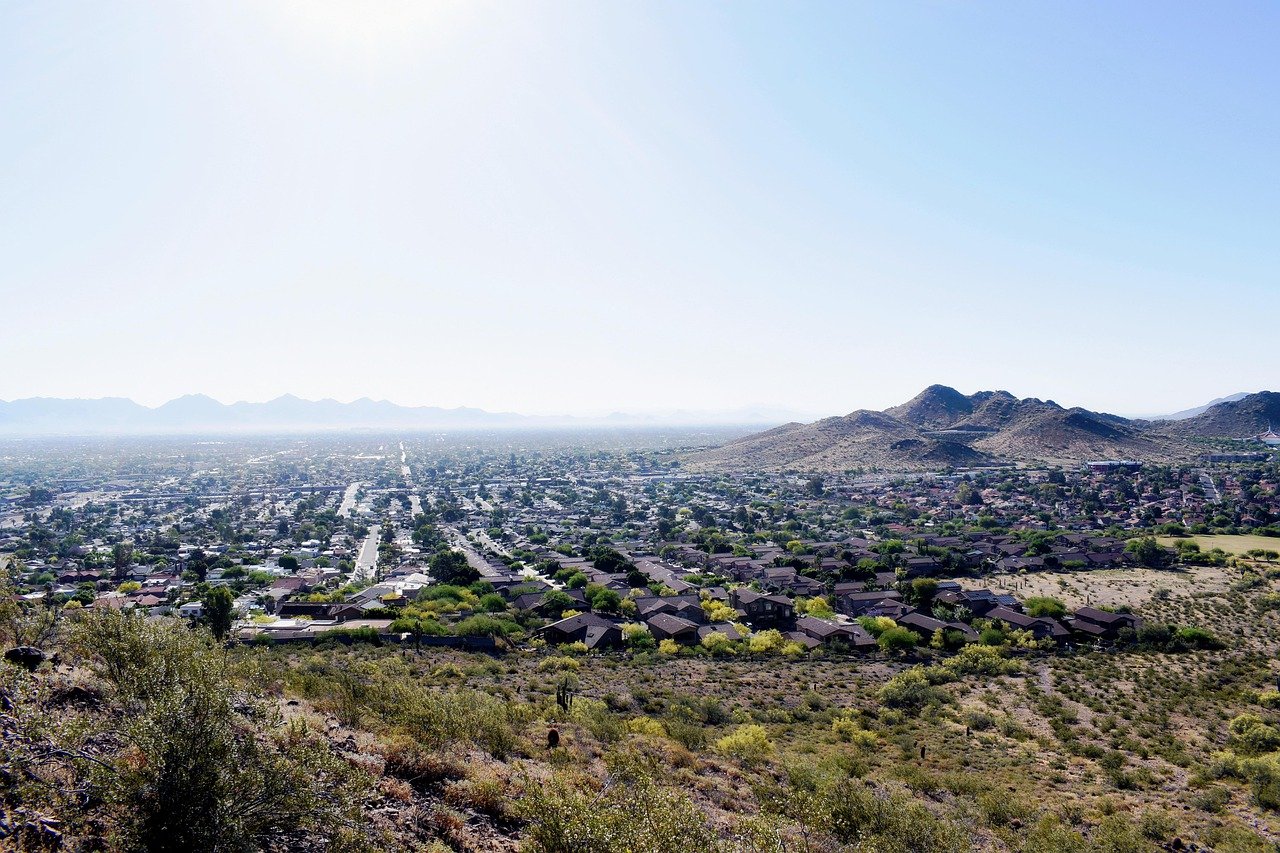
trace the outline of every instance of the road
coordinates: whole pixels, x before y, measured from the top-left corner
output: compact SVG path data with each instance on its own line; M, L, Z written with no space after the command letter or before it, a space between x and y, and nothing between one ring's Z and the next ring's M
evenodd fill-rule
M356 494L361 484L357 482L349 485L346 490L337 512L340 517L349 517L355 506L356 500Z
M380 526L375 525L370 528L370 532L362 544L351 577L352 583L360 583L375 580L380 530Z

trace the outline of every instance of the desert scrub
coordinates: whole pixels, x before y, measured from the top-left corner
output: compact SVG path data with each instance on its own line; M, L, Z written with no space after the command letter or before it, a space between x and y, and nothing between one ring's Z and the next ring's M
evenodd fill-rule
M706 821L701 809L683 792L661 785L654 778L659 768L633 752L609 755L609 776L601 787L572 773L558 772L547 782L527 780L516 812L528 822L526 833L528 849L542 853L587 853L626 850L635 853L685 853L689 850L729 851Z
M259 849L299 829L329 836L333 848L358 847L360 839L349 827L359 826L359 793L373 784L368 776L334 754L328 743L299 722L281 726L252 696L242 693L224 649L203 629L193 630L183 622L105 611L85 616L76 626L73 645L111 689L119 712L106 722L103 742L120 744L120 752L94 759L98 793L119 821L111 841L118 849L155 850L205 849L214 837L223 849Z
M929 704L940 705L949 700L948 694L932 685L924 669L920 667L914 667L899 673L888 680L877 693L877 697L881 704L887 707L917 713Z
M758 764L769 758L774 752L774 745L764 727L756 724L746 724L740 726L733 732L716 741L715 749L722 754L736 759L749 766Z

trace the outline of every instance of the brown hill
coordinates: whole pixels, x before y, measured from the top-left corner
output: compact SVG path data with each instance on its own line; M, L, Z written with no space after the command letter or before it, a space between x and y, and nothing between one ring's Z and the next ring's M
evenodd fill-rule
M1212 406L1199 415L1175 422L1165 422L1154 425L1162 431L1179 436L1238 438L1250 438L1272 429L1280 429L1280 392L1264 391L1248 395L1238 400L1222 402Z
M946 429L972 413L974 408L974 400L949 387L935 384L927 388L914 398L906 403L886 410L886 413L905 422L925 429L938 430Z
M858 467L903 470L979 464L988 460L985 454L959 443L928 438L916 428L886 412L859 410L846 416L829 418L808 425L790 424L730 442L724 446L693 455L689 461L695 467L710 467L734 470L747 469L844 470Z
M975 446L997 457L1012 460L1069 463L1095 459L1124 459L1162 460L1176 455L1167 438L1150 434L1121 418L1091 412L1080 408L1064 409L1053 407L1029 407L1027 411L1004 428L975 442Z
M967 396L949 387L934 384L906 403L881 412L862 410L810 424L790 424L689 456L688 462L693 468L829 471L869 468L888 470L934 470L945 467L975 466L1010 461L1036 461L1069 464L1099 458L1130 458L1157 462L1190 457L1194 452L1184 438L1140 422L1078 408L1065 409L1054 402L1032 398L1020 399L1004 391L986 391Z

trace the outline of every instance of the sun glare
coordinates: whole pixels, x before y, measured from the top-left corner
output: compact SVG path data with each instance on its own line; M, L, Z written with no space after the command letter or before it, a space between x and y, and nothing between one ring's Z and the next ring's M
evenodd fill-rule
M429 50L443 39L462 14L466 4L452 0L430 0L426 3L407 0L377 0L373 3L354 0L278 0L268 5L277 23L311 51L322 51L329 58L368 65L398 61L424 49Z

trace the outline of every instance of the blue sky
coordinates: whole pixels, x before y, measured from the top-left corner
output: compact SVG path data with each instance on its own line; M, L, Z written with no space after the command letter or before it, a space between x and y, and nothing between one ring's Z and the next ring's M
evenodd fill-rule
M7 321L0 337L0 397L121 395L152 404L192 391L229 401L292 394L546 413L589 413L772 404L819 415L892 405L939 381L969 392L992 387L1120 413L1162 413L1237 391L1280 387L1274 332L1280 313L1280 5L1259 3L358 3L261 1L253 3L0 3L0 291Z

